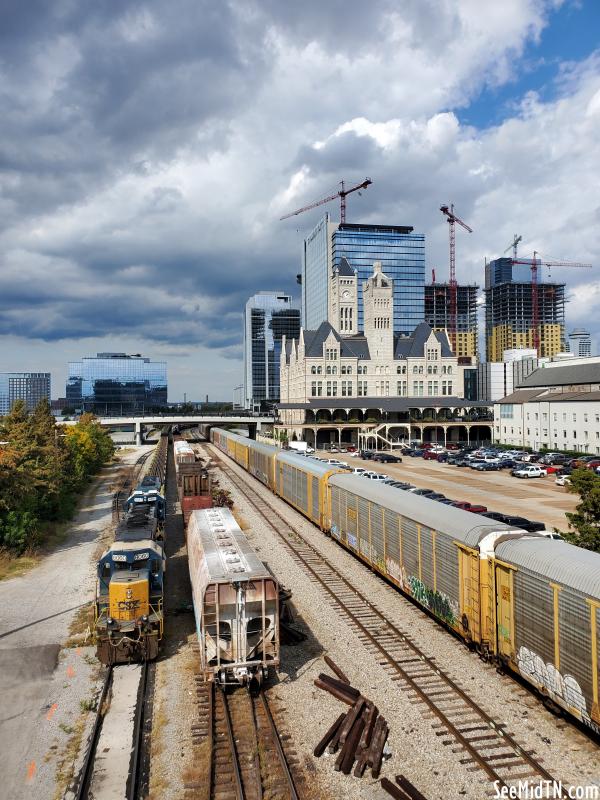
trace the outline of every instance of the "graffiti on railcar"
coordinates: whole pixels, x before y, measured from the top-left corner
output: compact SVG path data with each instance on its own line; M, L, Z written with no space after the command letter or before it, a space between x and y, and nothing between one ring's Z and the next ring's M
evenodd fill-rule
M411 575L408 579L408 584L409 590L414 599L448 624L453 626L457 624L458 613L458 609L448 596L440 592L431 589L424 584L417 576Z
M588 712L586 700L578 681L571 675L564 675L550 662L545 662L542 657L528 648L520 646L517 656L517 660L519 671L524 677L550 696L553 700L569 707L572 713L600 734L600 726L593 721Z

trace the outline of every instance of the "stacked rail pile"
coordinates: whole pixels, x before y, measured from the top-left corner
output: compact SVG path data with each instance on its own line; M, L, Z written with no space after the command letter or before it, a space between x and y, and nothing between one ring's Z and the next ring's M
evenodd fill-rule
M339 677L334 678L322 672L314 682L317 687L328 692L341 701L350 706L349 710L338 717L314 749L314 757L321 757L327 749L329 753L338 754L335 763L335 770L349 775L354 765L354 776L361 777L369 766L373 778L379 778L385 745L389 732L389 726L373 702L364 697L357 689L351 686L346 676L329 658L325 656L326 662Z
M168 434L164 433L161 436L159 444L152 453L151 460L146 474L149 476L160 478L161 485L164 485L165 481L167 461L168 443Z

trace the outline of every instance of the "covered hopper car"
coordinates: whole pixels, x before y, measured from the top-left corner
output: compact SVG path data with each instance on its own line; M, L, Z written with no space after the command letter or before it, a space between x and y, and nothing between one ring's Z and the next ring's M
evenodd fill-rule
M600 618L600 554L519 529L388 486L374 483L313 460L258 443L220 429L211 430L212 442L345 547L456 633L483 658L521 676L539 692L550 706L562 708L600 735L599 674Z
M207 680L213 680L223 685L234 684L248 685L259 684L266 678L270 668L276 668L279 663L279 588L276 580L255 553L229 510L224 507L192 512L187 530L187 547L195 617L199 642L202 670Z

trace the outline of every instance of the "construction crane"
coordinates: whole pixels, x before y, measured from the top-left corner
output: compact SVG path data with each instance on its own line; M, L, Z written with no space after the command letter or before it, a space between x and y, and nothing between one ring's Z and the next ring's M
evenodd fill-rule
M441 206L440 210L447 218L449 229L450 267L449 287L450 291L449 324L449 330L452 350L456 356L457 348L457 287L455 263L455 222L460 225L471 234L472 229L463 221L454 214L454 205L451 203L450 208L446 205Z
M538 293L537 289L538 285L538 267L544 266L553 267L568 267L591 268L592 264L586 263L555 260L546 260L538 259L538 252L534 251L532 259L512 259L512 264L523 264L529 266L531 270L532 319L533 337L533 344L539 357L540 351L539 310Z
M281 217L279 221L284 220L332 201L339 197L340 199L340 220L341 224L345 224L346 212L346 196L354 192L365 188L372 184L372 180L367 177L363 182L346 190L344 181L340 181L341 189L337 192L329 196Z
M514 234L513 241L505 250L504 253L508 252L511 248L513 251L513 261L517 260L517 249L519 242L521 242L523 237L520 235Z

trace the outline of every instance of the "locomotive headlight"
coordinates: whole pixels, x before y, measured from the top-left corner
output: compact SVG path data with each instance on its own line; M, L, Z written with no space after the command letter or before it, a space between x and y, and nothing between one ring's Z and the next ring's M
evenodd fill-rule
M143 623L147 623L148 621L148 617L147 615L143 615L141 618Z
M107 620L107 626L111 627L114 623L114 621L112 617L108 617Z

